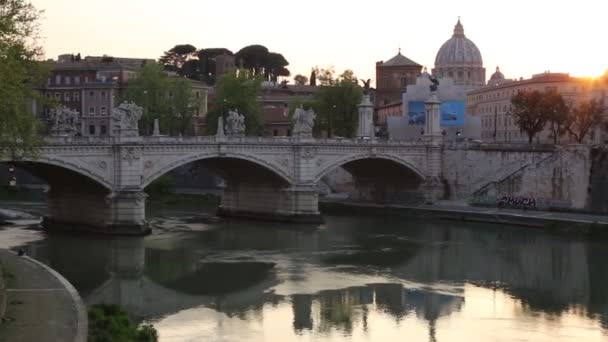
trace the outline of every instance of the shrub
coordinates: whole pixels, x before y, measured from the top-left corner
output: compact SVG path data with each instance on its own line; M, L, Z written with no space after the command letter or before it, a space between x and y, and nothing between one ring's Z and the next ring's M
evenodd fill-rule
M130 319L128 315L119 305L98 304L91 307L88 312L89 324L88 342L158 342L158 333L152 325L145 324L139 327Z

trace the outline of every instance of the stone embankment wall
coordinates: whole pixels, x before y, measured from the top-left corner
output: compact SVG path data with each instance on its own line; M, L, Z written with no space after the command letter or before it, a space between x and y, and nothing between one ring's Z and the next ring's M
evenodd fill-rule
M608 214L608 147L596 148L591 150L591 167L589 187L588 209L591 211L604 214Z
M6 292L6 285L5 281L4 272L2 265L0 263L0 325L3 321L6 310L7 299Z
M455 199L487 198L492 199L508 196L518 196L535 199L539 206L545 208L590 210L589 194L592 165L591 147L579 145L562 146L508 145L503 146L493 145L461 148L455 147L447 147L444 156L443 164L446 198Z

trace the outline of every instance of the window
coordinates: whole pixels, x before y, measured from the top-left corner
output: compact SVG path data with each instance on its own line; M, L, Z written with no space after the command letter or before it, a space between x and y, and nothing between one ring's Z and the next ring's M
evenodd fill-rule
M107 133L107 127L105 125L101 125L100 128L100 135L106 135Z
M60 85L61 83L61 75L57 74L56 76L55 74L55 83L56 85Z
M92 91L90 91L89 94L90 97L94 97L94 92Z
M65 93L64 94L64 101L68 102L71 101L71 93L67 92Z
M100 115L105 115L107 114L107 110L106 107L101 107L100 110Z
M74 92L73 95L73 100L75 101L79 101L80 99L80 93L78 92Z
M197 99L200 98L200 93L198 90L196 93L196 97Z
M101 91L101 95L100 93L102 99L105 99L106 98L106 94L105 91Z
M273 130L273 136L278 136L278 130L274 129L276 130Z
M75 76L74 79L74 83L76 84L80 84L80 76Z
M61 100L61 94L59 93L55 93L54 95L56 100L59 101Z
M86 83L88 83L89 82L88 77L89 76L85 76L84 81Z
M89 107L89 115L95 115L95 107Z
M95 135L96 132L95 125L89 125L89 134L91 135Z
M64 81L66 85L70 85L71 84L71 80L70 76L65 76Z

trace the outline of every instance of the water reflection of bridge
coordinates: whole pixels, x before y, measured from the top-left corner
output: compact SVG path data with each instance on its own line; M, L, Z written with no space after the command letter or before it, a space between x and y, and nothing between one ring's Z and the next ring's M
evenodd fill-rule
M608 276L599 261L608 257L608 248L601 245L550 237L534 232L506 229L496 230L447 228L443 225L412 223L400 224L399 231L389 225L369 224L368 219L354 221L337 218L331 223L333 228L320 231L260 229L250 225L246 230L227 227L210 231L150 240L137 239L97 240L50 235L45 245L32 249L34 256L47 261L78 287L87 303L109 302L123 305L141 317L165 316L184 309L203 306L235 317L246 311L261 311L265 304L291 300L294 316L293 327L296 331L334 328L346 332L352 330L353 324L366 324L368 307L373 306L398 320L412 313L428 322L431 337L436 321L461 310L465 303L460 285L470 283L505 291L521 301L527 310L560 314L574 307L585 308L579 312L597 316L607 327L608 307ZM280 282L309 276L303 266L310 264L324 268L336 265L379 265L378 270L394 279L401 278L420 284L448 284L452 292L416 289L396 283L335 287L338 289L284 296L273 294L273 288ZM211 260L236 263L243 262L243 267L236 273L251 274L256 260L279 254L285 263L277 271L266 270L261 277L245 282L219 268L209 268L207 261ZM318 321L314 322L313 307L319 307ZM251 259L239 259L248 250Z

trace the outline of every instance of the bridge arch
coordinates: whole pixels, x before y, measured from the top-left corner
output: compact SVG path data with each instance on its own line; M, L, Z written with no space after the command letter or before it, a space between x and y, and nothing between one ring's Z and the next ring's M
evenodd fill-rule
M335 160L329 164L319 169L315 178L315 182L321 181L321 179L334 170L349 163L365 160L383 160L393 162L395 163L416 175L420 180L424 180L426 178L424 173L415 165L409 161L391 154L357 154L355 155L351 155Z
M86 180L108 191L112 191L113 187L112 183L105 177L92 171L92 166L85 166L76 164L61 158L40 156L36 158L17 160L5 160L1 163L14 165L17 167L23 169L33 175L46 181L52 186L53 182L52 175L48 173L49 168L59 172L66 171L66 177L73 176L81 177ZM107 169L107 164L105 164Z
M193 162L209 160L225 161L230 160L238 160L250 163L250 165L254 165L276 177L279 180L287 185L293 184L293 180L291 176L287 171L272 163L264 159L247 154L231 152L222 153L218 152L207 152L190 155L176 160L174 159L152 170L148 175L143 178L141 187L144 188L151 184L155 180L167 173L182 166Z

